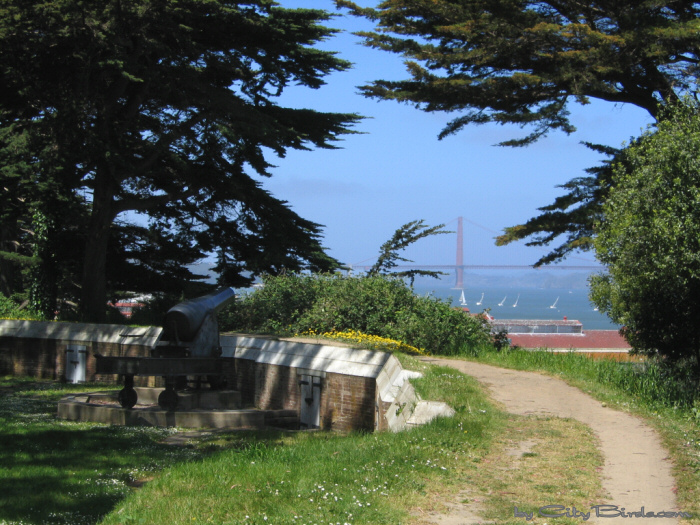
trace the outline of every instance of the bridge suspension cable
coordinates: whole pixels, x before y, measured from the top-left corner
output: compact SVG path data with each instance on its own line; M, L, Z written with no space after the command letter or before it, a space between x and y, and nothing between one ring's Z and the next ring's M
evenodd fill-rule
M568 265L559 264L536 268L532 265L512 264L495 265L483 264L464 264L464 221L494 235L499 235L499 233L472 220L459 216L445 223L445 227L457 222L456 241L456 256L454 265L426 264L407 264L395 266L399 269L449 270L455 272L456 288L463 288L464 270L526 270L530 269L553 270L588 271L603 270L604 267L588 259L569 256L571 259L575 259L588 264ZM348 265L351 270L368 271L372 266L363 263L377 258L373 257Z

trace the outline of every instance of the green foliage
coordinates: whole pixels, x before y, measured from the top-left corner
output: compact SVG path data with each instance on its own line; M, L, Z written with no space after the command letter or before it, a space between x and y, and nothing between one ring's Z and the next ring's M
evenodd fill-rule
M399 337L399 333L407 328L402 323L401 314L410 310L412 306L412 294L401 280L396 280L379 277L346 277L334 276L329 278L325 278L314 303L301 315L296 323L300 332L311 330L318 331L331 331L356 330L369 334L387 337L405 342L414 346L422 346L404 337Z
M26 244L22 234L34 207L61 226L80 226L83 241L72 251L80 256L82 268L75 268L82 314L87 320L103 319L108 294L119 280L134 283L137 276L154 275L147 255L161 254L157 268L181 266L215 251L219 256L219 268L229 284L242 284L246 273L276 273L285 269L332 270L339 263L322 252L319 225L302 218L263 189L255 177L269 175L268 155L284 156L289 149L329 148L361 118L354 114L327 113L278 106L276 99L290 83L317 89L327 74L347 69L351 64L313 46L336 32L321 24L331 18L324 10L286 9L267 0L162 2L134 1L81 2L74 0L35 2L12 0L4 3L0 20L0 164L0 204L9 204L0 214L0 252L12 253L11 247ZM151 229L125 231L116 221L130 212L146 215ZM83 213L73 213L55 208L55 203L79 201ZM162 251L145 248L156 237ZM30 192L37 182L45 185L41 192ZM122 250L111 251L115 235Z
M19 319L42 320L43 316L40 314L28 309L23 309L11 299L1 294L0 295L0 319Z
M319 290L325 280L331 277L316 277L307 275L287 274L283 276L263 276L263 287L241 298L218 314L221 330L231 330L273 333L288 333L296 331L293 327L298 321L301 315L312 308L319 295Z
M610 157L600 165L586 169L587 176L574 178L565 184L558 186L568 191L564 195L557 197L552 204L539 208L542 213L523 224L505 228L504 233L496 238L496 245L503 246L512 242L530 238L526 246L545 246L564 236L563 242L535 263L536 267L558 261L575 251L587 251L593 249L593 240L595 236L595 226L602 216L602 207L611 185L613 165L625 162L625 150L587 143L587 147Z
M700 316L700 123L698 102L686 98L682 103L671 107L664 113L655 130L649 130L626 153L627 163L617 165L613 187L603 208L604 218L599 225L595 245L598 259L608 267L608 273L596 276L591 281L593 302L614 321L624 326L624 333L635 349L646 354L659 354L675 359L691 356L700 357L700 333L697 329L697 321Z
M380 253L377 260L368 273L371 275L392 275L396 277L408 278L412 285L416 276L427 276L435 278L439 278L442 273L438 272L414 269L400 272L391 272L391 270L397 266L397 261L404 262L413 262L400 256L399 252L422 238L434 235L453 233L448 231L442 230L444 224L432 227L427 226L423 220L416 220L405 224L395 231L392 237L380 247Z
M31 269L32 277L29 292L30 307L40 312L47 318L52 319L57 309L57 282L55 254L52 245L56 238L54 234L56 227L55 222L40 211L36 211L33 216L34 236L33 240L35 255L41 263Z
M499 351L510 348L510 341L507 330L502 329L497 332L493 334L492 338L493 346L495 349Z
M489 330L483 318L470 316L459 310L455 310L446 302L430 297L415 296L401 279L381 276L347 277L336 275L286 275L265 277L263 287L246 296L219 316L222 329L246 332L260 332L293 334L313 330L317 332L353 330L401 341L435 354L452 355L461 353L474 346L489 343Z
M396 81L378 80L361 88L364 96L410 103L426 111L457 112L462 114L446 126L440 137L457 132L468 124L511 123L534 130L523 138L506 141L502 145L518 146L528 144L552 130L572 132L567 105L571 99L586 105L589 97L617 103L631 103L656 116L658 103L676 97L676 92L695 88L697 74L696 59L700 45L700 33L696 30L700 8L696 2L660 2L656 0L621 0L613 2L482 0L400 0L380 3L377 9L364 9L349 0L336 0L336 4L377 23L375 32L361 33L367 46L398 54L405 58L409 79Z

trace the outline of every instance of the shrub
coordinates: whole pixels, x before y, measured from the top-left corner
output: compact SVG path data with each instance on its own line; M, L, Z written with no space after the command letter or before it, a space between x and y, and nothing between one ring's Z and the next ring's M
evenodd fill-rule
M243 297L222 311L218 317L221 330L234 330L248 332L273 333L289 333L295 330L291 327L296 324L301 314L311 308L315 301L321 281L310 276L293 274L284 276L263 276L263 287Z
M318 337L356 344L366 348L391 352L396 350L413 355L426 355L424 352L417 348L397 340L374 335L365 334L361 332L352 330L346 330L344 331L337 331L320 333L313 331L304 332L298 335L305 336Z
M237 331L288 334L308 332L338 332L352 330L400 341L434 354L455 355L475 346L486 344L490 341L488 326L483 318L470 316L451 307L449 303L432 297L418 297L399 279L381 276L348 277L336 275L289 275L265 278L263 287L244 297L220 315L220 325L225 329Z
M1 294L0 295L0 319L18 319L37 320L41 320L44 318L39 314L30 310L21 308L19 305L9 298Z
M623 334L636 351L651 356L660 355L675 360L691 357L700 365L700 333L697 329L697 320L700 314L700 104L692 98L684 98L681 103L667 106L654 130L649 130L625 151L626 162L617 164L612 188L604 204L595 242L597 258L606 266L607 272L591 277L591 300L615 322L623 326Z

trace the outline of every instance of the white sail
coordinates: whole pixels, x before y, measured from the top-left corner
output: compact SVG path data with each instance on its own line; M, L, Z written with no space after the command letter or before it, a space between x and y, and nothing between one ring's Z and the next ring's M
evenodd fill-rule
M519 293L514 304L513 303L513 307L517 307L517 306L519 299L520 294Z
M483 291L480 300L475 304L480 305L481 305L483 301L484 295Z
M500 303L498 303L498 306L503 306L503 304L504 304L507 297L506 295Z
M558 304L559 297L557 297L557 299L555 301L550 307L552 309L556 308L557 302Z
M460 305L465 306L467 305L465 298L464 291L463 289L461 292L460 301Z

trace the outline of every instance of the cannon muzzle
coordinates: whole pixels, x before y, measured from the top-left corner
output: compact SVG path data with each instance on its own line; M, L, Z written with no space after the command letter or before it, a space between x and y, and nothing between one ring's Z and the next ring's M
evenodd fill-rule
M236 298L233 288L224 288L203 296L177 304L166 313L165 320L165 328L171 341L176 340L188 342L194 339L207 316L215 314Z

